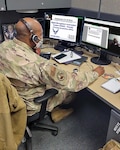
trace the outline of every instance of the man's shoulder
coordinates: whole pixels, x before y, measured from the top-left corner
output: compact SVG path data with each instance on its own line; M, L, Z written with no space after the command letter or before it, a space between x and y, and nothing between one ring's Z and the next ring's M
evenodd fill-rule
M7 40L3 41L0 45L2 45L0 47L3 47L8 48L15 43L13 43L13 40L12 40Z

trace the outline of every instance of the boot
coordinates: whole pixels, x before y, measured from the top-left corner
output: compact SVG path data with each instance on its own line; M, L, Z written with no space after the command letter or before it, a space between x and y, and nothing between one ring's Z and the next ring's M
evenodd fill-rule
M73 109L72 108L68 109L61 109L58 107L54 109L53 110L51 113L51 118L53 122L58 122L70 115L73 111Z

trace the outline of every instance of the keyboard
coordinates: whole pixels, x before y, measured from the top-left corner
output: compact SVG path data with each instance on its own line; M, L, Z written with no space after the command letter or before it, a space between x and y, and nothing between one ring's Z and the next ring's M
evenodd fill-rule
M79 55L82 55L83 53L83 51L79 51L74 49L75 48L69 48L63 45L59 44L58 44L53 48L55 49L61 52L61 51L65 51L65 49L68 49L74 52Z
M67 47L60 44L56 44L58 45L55 45L54 49L58 50L59 51L65 51L63 50L68 48Z
M83 55L85 53L83 51L79 51L74 49L71 51L73 51L77 54L79 55Z
M83 63L87 61L88 57L84 56L81 56L81 58L70 62L65 63L67 64L71 64L79 66Z

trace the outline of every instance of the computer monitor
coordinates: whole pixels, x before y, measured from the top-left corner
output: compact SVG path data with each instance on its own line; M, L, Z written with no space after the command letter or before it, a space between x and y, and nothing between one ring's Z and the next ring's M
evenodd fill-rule
M52 19L50 21L50 27L49 34L49 38L58 40L58 44L60 43L62 45L67 47L65 48L70 48L76 46L79 42L80 44L80 40L82 33L81 35L83 23L84 17L80 16L79 17L73 16L64 15L52 14Z
M50 21L52 18L52 14L54 13L50 12L45 12L44 15L44 38L49 38L49 34L50 26Z
M35 19L40 23L43 29L43 37L44 35L44 17L36 17Z
M110 63L110 60L108 60L108 54L110 54L114 56L120 56L120 47L115 45L116 46L116 50L113 48L112 43L116 41L116 39L118 40L117 44L118 43L120 42L120 24L118 23L108 21L97 19L88 18L86 17L84 21L83 32L82 38L82 42L95 47L94 50L98 51L99 49L100 53L100 56L98 57L93 57L91 60L93 63L101 65L106 65Z

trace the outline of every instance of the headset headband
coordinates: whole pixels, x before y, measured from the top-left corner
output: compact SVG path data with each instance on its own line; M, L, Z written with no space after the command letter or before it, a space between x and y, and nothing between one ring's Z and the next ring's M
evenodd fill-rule
M26 26L30 33L33 33L33 31L30 25L23 19L23 18L19 20Z

